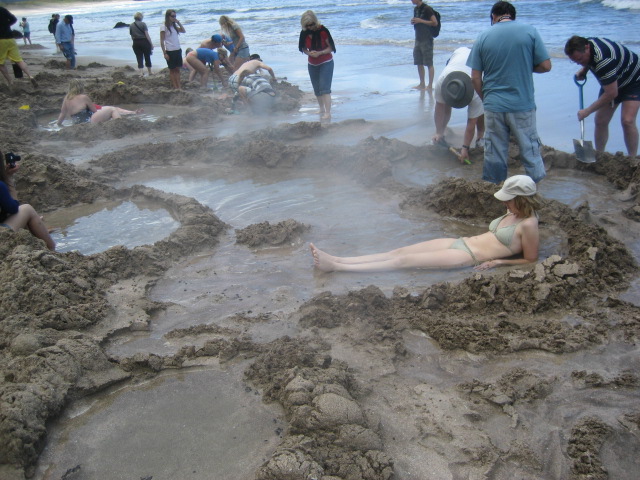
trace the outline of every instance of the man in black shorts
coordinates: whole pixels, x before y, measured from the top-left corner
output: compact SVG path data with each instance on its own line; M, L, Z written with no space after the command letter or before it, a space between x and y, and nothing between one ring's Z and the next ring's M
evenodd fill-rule
M621 113L621 120L625 144L630 157L636 157L638 153L639 134L636 121L640 105L640 63L639 56L621 44L605 38L588 38L573 36L567 42L564 50L566 55L574 62L584 67L575 74L578 80L585 79L588 71L592 72L601 86L599 98L589 106L578 111L578 119L581 120L595 112L595 146L597 151L604 151L609 135L608 125L619 104L622 104Z
M431 7L421 0L412 0L414 6L414 15L411 21L415 31L415 41L413 53L414 63L418 69L420 83L413 88L421 90L432 90L435 71L433 64L433 44L434 40L430 28L438 25L437 19ZM425 86L425 66L428 67L429 75L429 83Z

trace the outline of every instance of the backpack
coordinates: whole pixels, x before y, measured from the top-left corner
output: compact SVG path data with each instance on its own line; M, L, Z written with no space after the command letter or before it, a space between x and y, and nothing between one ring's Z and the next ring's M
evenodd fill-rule
M55 30L56 26L53 19L51 19L48 26L48 29L50 33L55 34Z
M439 35L441 27L441 17L439 12L432 8L434 15L436 18L438 23L437 26L430 26L429 28L431 32L433 38L435 38Z

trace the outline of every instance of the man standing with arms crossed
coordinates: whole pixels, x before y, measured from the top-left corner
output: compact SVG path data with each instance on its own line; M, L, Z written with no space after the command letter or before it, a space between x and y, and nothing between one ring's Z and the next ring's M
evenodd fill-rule
M546 175L540 152L540 142L536 126L536 109L534 97L533 73L545 73L551 70L550 57L537 30L533 27L516 21L516 10L510 2L500 1L493 5L491 12L491 27L480 34L473 47L467 63L472 70L473 87L483 100L485 112L485 146L483 172L483 180L498 184L507 179L507 166L510 135L514 136L520 148L520 155L527 175L537 183Z
M432 90L432 86L435 73L433 62L433 46L434 40L431 31L429 27L436 27L438 22L432 8L421 0L411 0L414 6L414 15L411 21L415 31L415 41L413 53L414 63L418 69L420 83L413 88L421 90ZM425 66L428 66L429 76L429 83L425 87Z
M591 114L595 112L595 146L597 151L604 151L609 135L608 127L612 117L619 104L623 104L620 112L625 144L630 157L637 157L639 137L636 121L640 105L640 61L638 55L619 43L605 38L586 38L578 36L572 36L565 45L565 54L574 62L584 67L575 74L578 80L585 79L587 73L590 69L602 87L597 100L589 106L578 111L578 120L582 120Z

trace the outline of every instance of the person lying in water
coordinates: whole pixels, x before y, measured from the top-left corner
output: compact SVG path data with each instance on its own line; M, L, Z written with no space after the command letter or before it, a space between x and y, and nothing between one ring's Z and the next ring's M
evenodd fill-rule
M488 232L472 237L434 239L382 253L352 257L341 257L333 256L319 249L312 242L310 245L315 267L324 272L339 271L361 272L384 271L407 268L450 268L474 265L477 270L485 270L500 265L516 265L537 262L539 252L539 234L536 210L540 206L535 182L527 175L517 175L508 178L494 196L505 204L508 213L491 221ZM523 258L507 258L521 253Z
M101 123L111 119L120 118L124 115L131 115L143 113L143 108L133 111L111 106L102 106L100 107L93 103L89 96L84 93L84 83L80 80L74 79L69 82L69 90L63 101L60 114L57 120L57 125L61 126L67 116L71 117L73 124L86 123Z

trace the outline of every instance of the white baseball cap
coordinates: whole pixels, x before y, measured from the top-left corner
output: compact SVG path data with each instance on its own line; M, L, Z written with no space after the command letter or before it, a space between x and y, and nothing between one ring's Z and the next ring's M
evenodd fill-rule
M511 200L517 196L531 196L537 193L537 188L535 182L527 175L516 175L506 179L501 189L494 194L494 197L501 201L507 201Z

